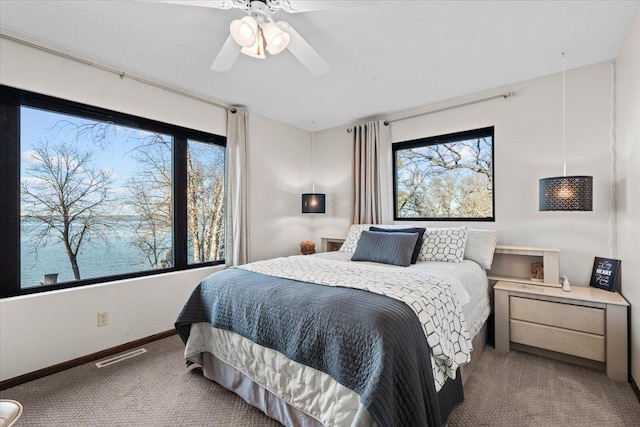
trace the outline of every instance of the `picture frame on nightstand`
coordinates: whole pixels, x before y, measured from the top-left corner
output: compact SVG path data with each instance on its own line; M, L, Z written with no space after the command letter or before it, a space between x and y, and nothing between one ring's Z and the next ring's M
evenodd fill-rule
M621 260L598 257L595 257L592 272L590 286L598 288L612 292L616 292L620 277Z

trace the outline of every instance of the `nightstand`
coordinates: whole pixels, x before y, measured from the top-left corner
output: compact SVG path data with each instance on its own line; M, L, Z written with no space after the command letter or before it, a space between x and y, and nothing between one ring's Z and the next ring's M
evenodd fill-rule
M512 348L589 366L604 369L610 378L628 382L628 358L627 329L628 303L620 294L586 286L572 286L570 292L565 292L561 289L527 284L498 281L494 287L495 295L495 347L498 352L507 352Z

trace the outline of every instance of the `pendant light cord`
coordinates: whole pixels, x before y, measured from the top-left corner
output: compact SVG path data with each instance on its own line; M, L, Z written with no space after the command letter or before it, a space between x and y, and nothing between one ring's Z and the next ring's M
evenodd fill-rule
M315 194L314 164L315 160L315 121L312 121L312 132L311 139L312 151L311 168L312 188L312 193Z
M563 176L566 177L566 94L565 71L565 66L566 60L564 51L562 54L562 59L563 57L562 66L562 91L563 95L562 99L563 107Z

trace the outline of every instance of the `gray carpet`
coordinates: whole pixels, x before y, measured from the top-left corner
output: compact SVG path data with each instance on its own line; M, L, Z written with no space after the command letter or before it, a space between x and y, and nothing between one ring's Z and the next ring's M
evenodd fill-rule
M15 399L23 403L25 411L15 427L62 426L82 427L87 426L275 426L279 425L235 395L203 377L199 369L185 368L182 356L183 346L178 337L174 336L144 346L149 352L99 370L91 363L0 392L0 397ZM628 384L611 381L601 372L518 352L501 355L488 346L477 368L465 387L465 403L454 411L448 426L640 426L640 405Z
M454 411L450 419L449 426L529 426L534 427L571 426L616 427L640 426L640 405L629 383L613 381L603 372L526 353L514 351L506 354L497 353L493 347L487 346L476 369L464 386L465 402Z
M23 403L24 413L14 427L32 427L145 426L153 427L160 426L248 426L280 426L280 424L268 418L259 410L249 406L239 397L204 377L200 369L186 367L183 357L184 346L177 335L143 346L148 353L99 369L90 363L2 391L0 397L13 399Z

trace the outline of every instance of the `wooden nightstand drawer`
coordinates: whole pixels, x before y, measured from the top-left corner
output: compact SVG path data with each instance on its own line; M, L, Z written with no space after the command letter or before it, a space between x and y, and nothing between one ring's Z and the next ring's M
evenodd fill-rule
M532 323L523 322L518 320L510 320L510 340L513 342L563 353L601 362L606 362L605 351L605 341L604 336L596 335Z
M604 309L565 304L511 296L510 299L510 318L530 322L594 334L601 335L605 335L605 311Z

